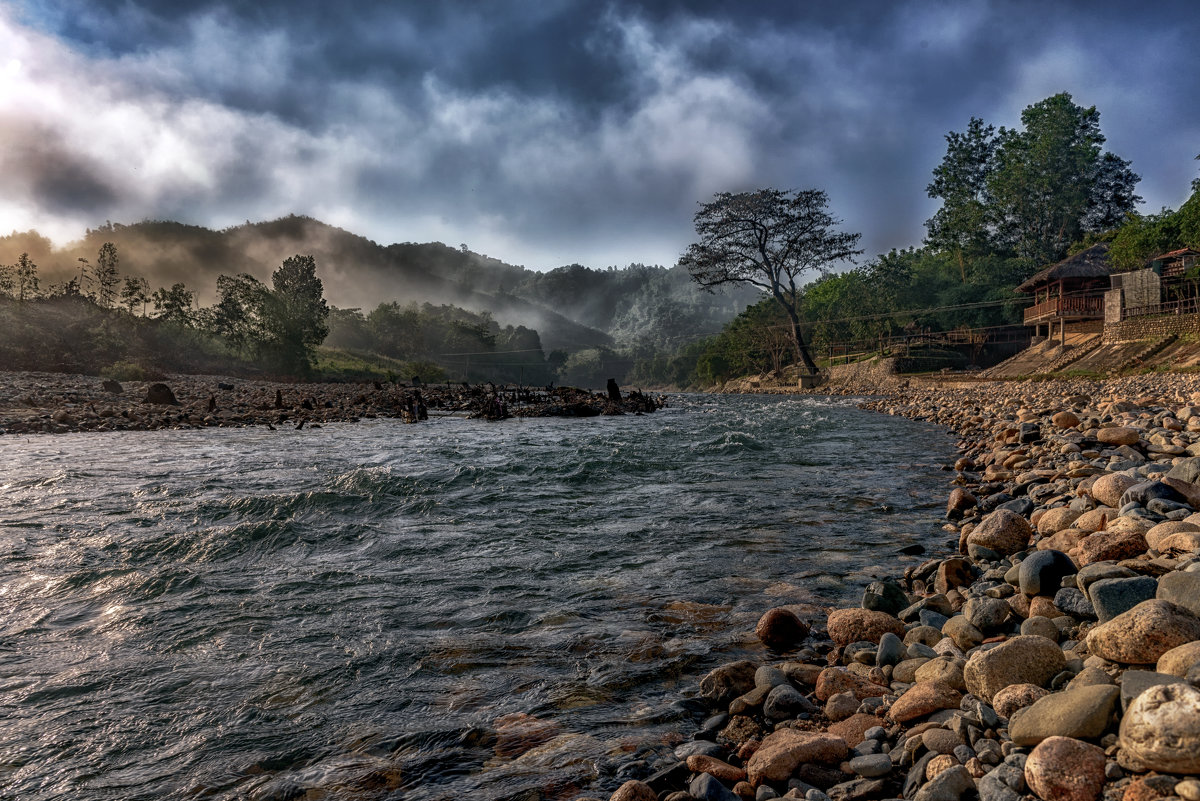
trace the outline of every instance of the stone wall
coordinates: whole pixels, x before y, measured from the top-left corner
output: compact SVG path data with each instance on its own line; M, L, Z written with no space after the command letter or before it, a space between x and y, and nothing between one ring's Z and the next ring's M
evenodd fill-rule
M1200 334L1200 315L1190 314L1130 318L1119 323L1103 325L1103 343L1107 344L1163 338L1171 335L1192 334Z

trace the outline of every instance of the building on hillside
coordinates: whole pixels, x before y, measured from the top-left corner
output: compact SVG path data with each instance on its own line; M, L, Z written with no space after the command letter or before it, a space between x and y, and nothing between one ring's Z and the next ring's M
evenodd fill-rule
M1105 310L1105 325L1112 325L1128 319L1164 315L1194 314L1200 311L1200 266L1200 252L1185 248L1158 255L1143 269L1125 273L1115 274L1111 277L1112 287L1106 295Z
M1100 333L1105 317L1105 296L1110 286L1109 247L1107 243L1099 243L1040 271L1018 286L1017 291L1033 296L1033 305L1024 310L1024 325L1034 327L1033 338L1034 343L1057 336L1064 343L1068 325L1075 331L1086 331Z

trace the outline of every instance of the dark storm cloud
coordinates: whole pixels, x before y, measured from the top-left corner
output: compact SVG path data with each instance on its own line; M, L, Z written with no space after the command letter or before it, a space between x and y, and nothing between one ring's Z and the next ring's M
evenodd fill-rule
M184 4L162 0L76 0L48 10L33 2L20 7L17 20L59 42L76 66L45 77L68 86L94 80L122 112L96 107L104 125L134 129L160 157L148 160L133 184L111 184L115 167L79 196L33 189L46 211L79 212L94 202L94 219L169 216L215 225L292 212L309 213L382 241L444 239L540 268L572 261L601 265L630 261L671 262L688 243L695 204L717 191L769 186L825 188L848 227L863 231L868 254L920 242L923 221L936 207L924 192L949 130L961 130L973 114L999 125L1018 125L1020 109L1061 90L1100 110L1110 149L1133 161L1150 206L1179 203L1186 195L1200 141L1194 94L1199 24L1190 3L1156 3L1151 9L1122 3L964 2L545 2L331 3L312 0ZM80 150L62 161L86 167L106 158L77 131L59 138ZM137 151L112 133L109 149ZM106 171L81 168L81 185ZM65 184L52 176L28 181L41 186Z

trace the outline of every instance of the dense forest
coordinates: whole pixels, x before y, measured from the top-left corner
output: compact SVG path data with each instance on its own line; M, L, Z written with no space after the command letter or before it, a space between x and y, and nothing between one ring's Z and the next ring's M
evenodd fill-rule
M927 223L924 245L883 254L845 271L820 275L797 292L806 337L818 355L834 344L862 343L914 331L949 331L1019 323L1027 297L1015 293L1015 287L1038 270L1100 241L1110 242L1113 270L1136 270L1161 253L1183 247L1200 248L1200 180L1192 181L1192 195L1180 208L1147 215L1135 211L1137 176L1124 159L1104 150L1097 109L1077 106L1065 92L1026 108L1021 129L997 129L973 117L964 131L948 133L946 153L926 191L943 205ZM644 370L638 377L650 383L659 378L679 384L710 385L735 376L776 373L793 361L785 334L788 323L780 306L766 297L744 311L717 335L695 343Z
M593 270L576 263L543 273L439 243L382 245L310 218L296 216L217 231L172 222L106 223L61 250L32 230L0 239L0 366L136 376L175 371L251 373L279 377L388 377L602 386L609 377L640 386L704 387L746 374L780 373L795 361L783 305L760 288L736 281L704 290L685 258L671 268L637 264ZM1027 107L1017 129L998 128L972 117L963 131L946 134L946 152L925 191L942 205L927 222L923 245L876 256L836 273L833 264L815 265L808 281L790 290L803 336L814 353L907 332L971 329L1019 322L1023 299L1013 288L1037 270L1098 241L1108 242L1115 269L1137 269L1162 252L1181 247L1200 248L1200 179L1181 208L1144 215L1136 211L1138 177L1124 159L1106 150L1097 109L1080 107L1064 92Z

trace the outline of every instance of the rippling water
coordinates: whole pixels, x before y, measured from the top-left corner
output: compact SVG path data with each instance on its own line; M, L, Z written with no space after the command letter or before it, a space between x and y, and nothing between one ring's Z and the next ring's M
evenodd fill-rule
M940 546L939 507L946 481L937 464L953 457L950 436L926 424L858 411L848 401L707 395L681 398L673 407L647 417L486 421L445 418L412 427L381 420L297 432L242 429L0 438L0 796L27 799L296 798L325 789L339 799L571 799L583 787L601 794L669 752L672 732L690 734L695 722L679 701L713 665L760 649L748 635L760 613L773 604L850 601L871 575L895 573L898 547L915 542Z

